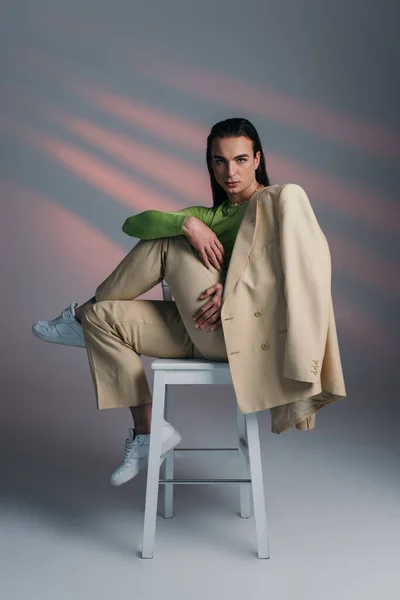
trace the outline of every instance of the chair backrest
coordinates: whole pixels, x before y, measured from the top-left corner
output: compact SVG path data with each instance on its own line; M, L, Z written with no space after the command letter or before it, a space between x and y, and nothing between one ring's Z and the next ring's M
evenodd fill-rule
M161 284L162 286L162 294L163 300L173 300L172 294L171 290L169 286L165 280L162 280Z

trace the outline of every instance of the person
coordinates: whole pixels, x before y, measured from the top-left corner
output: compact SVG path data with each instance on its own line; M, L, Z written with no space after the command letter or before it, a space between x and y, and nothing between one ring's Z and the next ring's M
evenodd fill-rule
M250 200L270 184L260 138L253 124L245 118L230 118L214 124L207 139L206 158L213 198L213 207L192 206L173 212L149 210L127 218L122 228L127 235L139 238L138 242L113 271L97 288L94 296L80 305L75 301L53 320L35 322L32 327L33 334L40 339L52 343L85 347L94 384L98 409L129 407L135 427L129 428L121 463L111 475L111 485L118 486L130 480L148 464L152 399L140 355L162 358L203 358L220 361L228 361L221 321L223 289L236 236ZM173 425L163 420L161 465L168 452L179 444L182 438ZM164 279L169 284L175 301L136 299Z

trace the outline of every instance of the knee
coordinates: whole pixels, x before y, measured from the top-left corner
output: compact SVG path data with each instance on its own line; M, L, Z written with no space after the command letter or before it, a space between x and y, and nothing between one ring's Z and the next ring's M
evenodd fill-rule
M101 302L97 302L88 308L83 314L81 318L81 322L83 329L91 328L89 327L94 326L101 326L101 323L106 320L106 311L105 302L99 301Z

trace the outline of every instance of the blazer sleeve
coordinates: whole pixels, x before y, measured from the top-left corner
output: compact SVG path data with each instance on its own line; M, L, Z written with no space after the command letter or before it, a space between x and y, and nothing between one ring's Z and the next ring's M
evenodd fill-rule
M280 251L282 268L284 276L284 290L286 302L286 317L287 327L284 360L283 376L290 379L311 383L317 382L320 376L325 350L329 321L329 310L331 294L331 261L328 243L319 225L307 195L303 188L296 184L287 184L281 189L278 200L278 209L280 233Z

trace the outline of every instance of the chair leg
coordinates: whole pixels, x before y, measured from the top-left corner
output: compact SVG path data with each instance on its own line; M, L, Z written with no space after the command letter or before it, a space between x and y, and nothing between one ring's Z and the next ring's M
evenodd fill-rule
M249 453L250 470L252 483L254 512L256 529L257 546L258 558L268 559L269 554L267 524L266 511L264 493L261 454L258 425L257 412L253 412L245 415Z
M173 499L174 485L171 483L163 485L164 491L164 518L173 518ZM168 453L163 465L163 479L173 479L174 471L174 448ZM165 419L169 421L172 410L171 402L172 398L172 390L171 385L166 385L165 404Z
M153 558L158 500L161 447L161 439L162 417L164 413L165 391L165 372L161 370L156 370L154 374L153 393L153 400L151 424L149 453L147 475L143 536L142 549L142 558Z
M251 489L250 485L245 483L246 484L240 484L240 514L241 518L248 518L252 516L250 498ZM237 426L238 444L240 449L240 440L243 439L247 442L247 436L245 420L245 415L241 413L238 404L237 406ZM246 459L239 449L239 454L245 466L246 477L250 479L250 468Z

